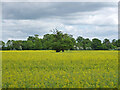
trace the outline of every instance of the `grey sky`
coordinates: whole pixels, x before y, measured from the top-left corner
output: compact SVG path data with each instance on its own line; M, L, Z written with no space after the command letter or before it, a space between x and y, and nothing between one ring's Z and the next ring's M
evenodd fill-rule
M50 30L56 28L66 33L72 34L75 38L79 36L83 36L83 37L87 38L87 37L91 39L96 37L102 40L105 38L114 39L114 38L117 39L118 37L118 21L118 9L117 2L115 3L111 2L113 3L106 2L106 3L97 2L99 3L91 2L50 2L52 3L46 2L39 2L41 3L35 2L37 3L29 2L20 2L18 3L8 2L2 4L2 13L3 19L2 23L3 27L3 40L5 41L9 39L19 40L20 39L25 39L30 35L39 34L42 39L42 36L47 33L51 33Z

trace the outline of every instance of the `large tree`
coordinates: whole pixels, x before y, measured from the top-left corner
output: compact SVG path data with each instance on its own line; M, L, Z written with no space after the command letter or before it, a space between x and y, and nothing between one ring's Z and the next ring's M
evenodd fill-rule
M80 36L79 37L78 36L76 40L77 42L77 46L76 44L77 49L80 49L78 50L83 49L83 44L84 38Z
M52 50L52 46L53 47L52 45L54 40L54 35L52 34L45 34L42 40L42 45L44 50Z
M33 35L35 36L29 36L26 43L23 43L27 45L27 49L37 50L41 50L42 48L42 44L41 39L40 39L38 34ZM30 44L30 45L29 46L29 44ZM29 47L29 48L28 49L28 47Z
M0 50L4 50L5 48L5 42L1 41L0 42Z
M109 40L110 39L104 39L103 42L103 49L107 50L111 48L111 44Z
M27 41L22 41L22 49L24 50L28 50L27 46L28 47L27 45Z
M102 47L101 40L100 40L96 38L94 38L93 40L92 38L92 42L91 46L93 50L98 50L102 49Z
M83 48L84 50L91 49L91 41L87 38L83 40Z
M13 49L18 50L22 50L22 40L17 40L19 41L13 41Z
M53 40L52 47L55 51L56 49L56 52L60 52L62 50L63 53L64 51L65 50L69 50L74 48L75 42L74 37L73 39L72 35L64 34L60 31L59 32L56 28L53 32L54 34L53 33L54 39Z
M30 40L29 39L26 43L27 47L27 50L33 50L34 48L34 43Z
M91 42L88 38L84 39L84 38L80 36L76 39L77 43L77 47L80 49L85 49L83 50L90 49L91 49Z
M117 46L117 41L118 40L114 39L113 38L112 43L114 46Z
M117 47L120 47L120 39L118 39L117 42Z
M14 49L13 44L14 40L8 40L6 44L8 50L13 50Z

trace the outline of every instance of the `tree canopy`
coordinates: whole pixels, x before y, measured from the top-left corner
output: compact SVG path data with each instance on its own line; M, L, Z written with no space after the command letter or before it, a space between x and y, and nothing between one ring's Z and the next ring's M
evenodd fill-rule
M60 51L64 52L64 50L115 50L119 48L120 46L120 39L116 40L117 39L113 39L111 43L110 40L106 38L103 41L103 42L97 38L93 38L91 41L89 38L84 38L80 36L77 37L76 40L74 39L72 35L65 33L62 32L56 29L54 29L53 31L52 29L52 34L45 34L41 40L41 37L40 39L38 34L33 35L35 36L30 36L26 39L28 40L8 40L6 43L2 41L0 41L0 49L5 50L56 50L56 52L60 52Z

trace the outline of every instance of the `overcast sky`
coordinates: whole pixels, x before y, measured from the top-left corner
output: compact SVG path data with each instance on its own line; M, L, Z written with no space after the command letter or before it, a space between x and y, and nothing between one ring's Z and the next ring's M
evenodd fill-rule
M2 24L2 30L3 41L12 40L10 39L17 40L26 40L27 37L31 35L37 34L41 36L39 37L42 38L44 34L51 33L50 30L51 30L55 28L62 31L65 33L72 34L74 37L75 38L79 36L81 36L85 38L90 38L90 39L94 38L98 38L102 40L105 38L107 38L111 40L114 39L118 39L118 9L117 2L112 3L108 2L105 3L99 2L98 3L92 2L50 2L52 3L46 2L35 2L37 3L29 2L4 2L2 5L2 15L3 19Z

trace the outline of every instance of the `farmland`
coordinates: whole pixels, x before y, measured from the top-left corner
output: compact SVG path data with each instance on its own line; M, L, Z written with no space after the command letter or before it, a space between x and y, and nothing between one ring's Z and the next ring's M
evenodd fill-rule
M2 87L5 88L54 88L116 88L118 83L118 51L72 51L68 51L56 53L55 51L49 50L46 51L42 50L35 51L29 50L31 51L2 51Z

